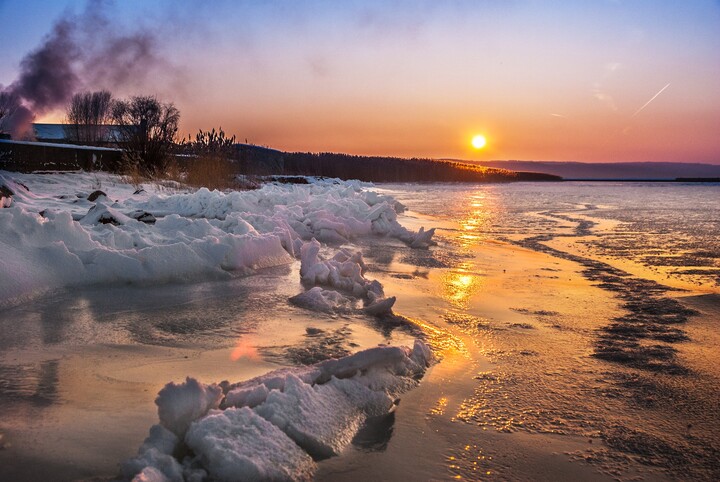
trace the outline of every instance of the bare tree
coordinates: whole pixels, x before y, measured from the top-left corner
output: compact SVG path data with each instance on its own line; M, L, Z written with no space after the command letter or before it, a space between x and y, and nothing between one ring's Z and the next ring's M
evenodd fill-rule
M69 130L70 138L75 141L90 144L95 144L107 140L103 126L109 122L111 118L112 96L110 92L103 90L104 91L78 93L73 96L67 110L67 120L69 125Z
M127 100L121 100L114 103L112 109L112 120L118 126L124 151L124 156L127 167L136 168L148 175L152 176L161 173L167 166L176 138L180 116L178 109L171 103L161 103L153 96L137 96Z

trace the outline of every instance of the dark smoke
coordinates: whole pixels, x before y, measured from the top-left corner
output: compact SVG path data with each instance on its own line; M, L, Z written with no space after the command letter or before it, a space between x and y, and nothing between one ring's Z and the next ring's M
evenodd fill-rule
M150 74L157 68L168 68L167 64L158 53L156 33L147 29L130 32L125 31L109 19L106 13L107 5L103 2L89 2L85 11L78 15L68 14L57 22L40 47L28 54L20 63L20 74L17 80L4 89L0 85L0 131L9 132L14 139L25 136L34 118L59 108L64 108L75 93L82 90L113 90L119 87L128 88L144 86ZM2 105L7 106L3 117Z

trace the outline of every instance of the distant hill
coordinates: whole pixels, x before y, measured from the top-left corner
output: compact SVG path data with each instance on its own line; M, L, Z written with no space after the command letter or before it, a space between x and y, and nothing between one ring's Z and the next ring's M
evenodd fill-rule
M541 172L560 176L567 180L578 179L598 179L617 180L622 179L669 180L679 178L720 178L720 165L691 163L651 162L595 163L530 161L509 160L507 161L466 161L481 166L514 170Z
M560 181L559 177L543 173L529 172L517 172L503 168L485 167L460 161L376 156L362 156L334 153L289 153L263 147L237 143L236 150L240 171L249 174L264 174L299 175L333 177L374 182L506 182L529 181Z

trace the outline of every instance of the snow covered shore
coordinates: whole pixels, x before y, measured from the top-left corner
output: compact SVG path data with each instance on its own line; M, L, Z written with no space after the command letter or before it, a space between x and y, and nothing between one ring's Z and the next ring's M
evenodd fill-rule
M122 283L151 283L228 277L234 274L248 274L257 269L291 263L303 253L304 280L308 284L327 285L367 299L369 306L381 300L381 292L362 277L362 261L351 253L340 254L331 260L317 258L320 242L338 245L357 237L374 234L396 237L414 247L425 247L432 244L433 230L412 233L397 223L397 211L403 207L391 198L364 189L360 182L319 181L306 185L266 185L259 190L224 193L202 189L195 192L169 191L157 185L134 186L114 175L81 173L23 174L0 172L0 185L4 186L0 216L0 306L13 304L53 289L82 285Z

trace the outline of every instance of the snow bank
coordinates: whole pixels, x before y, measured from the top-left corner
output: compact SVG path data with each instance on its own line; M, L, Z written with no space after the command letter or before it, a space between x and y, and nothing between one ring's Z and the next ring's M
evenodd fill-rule
M216 404L217 385L204 385L189 377L184 384L168 384L156 399L161 425L153 426L137 457L123 463L123 475L141 480L150 480L159 474L171 480L187 480L206 473L214 480L310 480L315 470L315 461L341 453L369 417L387 414L395 408L397 395L416 386L432 359L430 349L418 339L412 349L405 347L377 347L340 359L328 360L312 366L294 369L283 369L237 384L222 383L225 395L218 409L205 409ZM198 414L185 431L191 413ZM185 454L181 462L171 454ZM175 437L182 432L182 440Z
M31 297L47 290L67 286L110 283L184 281L206 278L224 278L235 272L246 274L258 269L290 263L305 249L310 257L320 242L340 244L357 237L375 234L393 236L416 248L432 245L432 230L412 233L397 223L397 211L402 207L389 197L366 191L358 182L320 181L307 185L267 185L255 191L225 193L203 189L190 193L164 193L159 186L146 185L144 189L125 183L118 176L77 173L53 174L31 174L1 173L0 185L4 186L0 197L0 305ZM363 265L361 258L341 252L345 259L319 260L316 253L306 281L311 285L325 285L365 299L369 306L382 297L382 293L362 276ZM107 194L96 198L87 194L100 189ZM389 309L390 300L370 311Z

